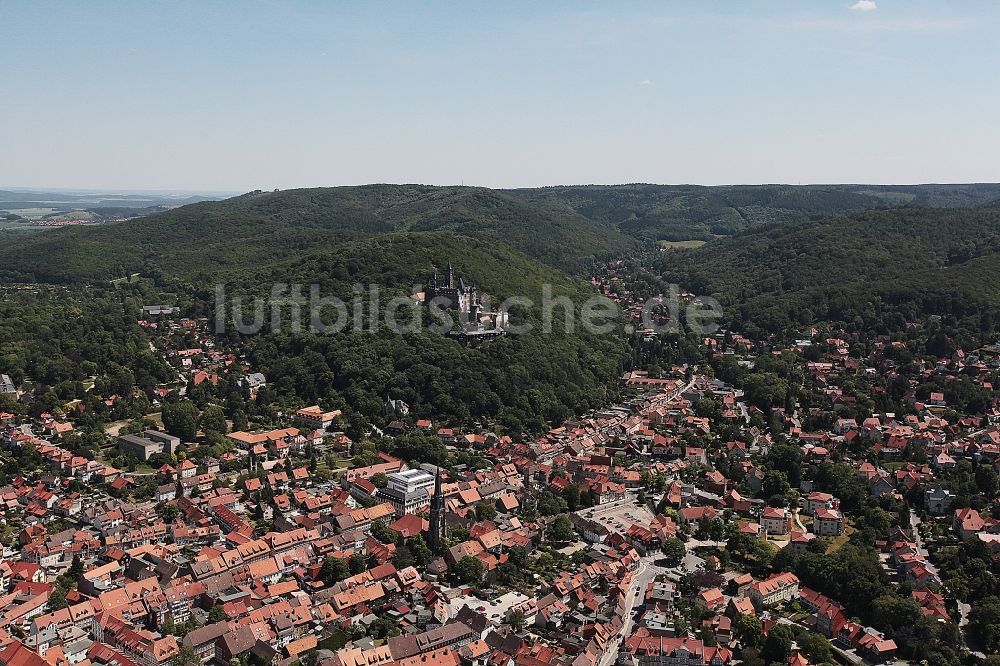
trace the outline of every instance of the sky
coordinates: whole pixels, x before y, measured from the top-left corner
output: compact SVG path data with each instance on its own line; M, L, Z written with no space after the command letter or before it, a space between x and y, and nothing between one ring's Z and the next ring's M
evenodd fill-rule
M0 0L0 186L109 189L233 191L387 182L510 187L594 183L899 183L1000 181L1000 3L989 0L794 0L654 2L362 2L250 0L145 2Z

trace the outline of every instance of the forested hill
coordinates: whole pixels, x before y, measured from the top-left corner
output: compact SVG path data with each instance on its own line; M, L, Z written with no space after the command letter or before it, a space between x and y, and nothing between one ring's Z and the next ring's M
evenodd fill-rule
M221 201L202 202L116 224L68 228L12 240L0 247L0 280L67 283L106 280L136 272L186 279L227 275L250 266L264 268L307 254L322 252L346 242L400 232L448 231L502 242L553 267L576 274L586 273L596 259L622 254L651 241L710 240L773 224L794 225L844 213L911 205L946 207L987 206L1000 200L1000 184L884 186L858 185L802 186L703 186L632 185L555 187L502 191L471 187L438 187L415 185L375 185L252 193Z
M584 273L595 257L618 254L633 247L633 241L614 228L563 208L533 202L484 188L372 185L356 187L320 188L249 194L222 201L197 203L163 213L107 226L70 228L17 240L0 247L1 275L8 280L62 282L105 280L139 271L156 272L175 277L215 276L252 267L265 267L308 253L316 253L345 242L396 232L450 231L501 241L545 263L570 272Z
M143 218L105 226L58 230L0 247L0 270L8 281L38 281L65 284L68 298L101 292L148 302L176 303L185 315L214 317L214 284L224 281L228 294L267 293L273 284L317 284L323 296L351 297L352 284L376 284L385 296L407 296L435 270L452 263L458 275L496 300L518 295L539 303L544 284L578 302L593 291L584 277L595 258L626 253L637 244L610 226L579 215L490 190L412 186L368 186L250 194L224 201L199 203ZM246 355L253 368L269 377L263 401L286 410L317 402L341 409L357 433L368 423L386 424L382 404L387 393L407 401L414 416L452 424L491 424L513 433L538 432L569 417L606 404L627 359L622 335L569 334L556 328L551 334L509 335L485 344L469 344L428 331L400 334L381 328L375 333L345 330L336 335L292 331L290 316L281 318L289 326L241 337L230 326L219 340ZM0 371L26 371L17 358L49 354L68 370L50 373L53 385L81 379L71 360L101 361L102 348L90 344L75 359L64 358L41 341L19 338L0 334L0 345L17 340L27 351L18 357L0 358ZM154 279L122 283L115 294L106 281L135 272ZM29 321L33 300L28 298L9 314L12 321ZM516 323L539 321L539 307L518 307ZM129 366L136 378L151 373Z
M397 232L342 244L338 250L279 263L258 274L248 274L231 285L232 290L266 288L273 282L317 283L323 295L348 296L353 283L377 284L386 297L410 293L413 284L424 282L431 269L451 261L458 276L472 282L496 302L513 295L528 297L536 304L517 323L532 323L537 333L507 336L486 344L465 344L427 331L415 333L357 333L349 327L336 335L279 332L226 340L239 344L253 367L269 377L267 399L288 405L321 402L343 410L349 420L384 425L389 419L381 407L387 393L406 401L414 416L455 424L476 422L496 424L509 432L538 432L575 414L603 406L613 393L627 355L621 335L592 335L578 329L573 335L557 329L548 335L537 331L541 285L551 284L555 293L577 299L591 292L586 282L568 276L496 241L442 232ZM212 287L207 285L203 298L181 305L186 313L204 306Z
M511 190L511 193L530 201L545 202L614 226L629 235L646 240L708 240L765 224L797 222L850 212L898 206L965 207L979 206L1000 199L1000 184L926 185L810 185L708 186L631 184L552 187Z
M770 225L718 240L695 249L664 251L656 263L665 278L702 294L712 294L730 309L731 315L773 331L817 320L849 320L859 316L872 318L876 326L899 326L904 319L934 314L988 318L987 313L1000 305L1000 210L993 208L957 209L902 208L867 212L792 225Z

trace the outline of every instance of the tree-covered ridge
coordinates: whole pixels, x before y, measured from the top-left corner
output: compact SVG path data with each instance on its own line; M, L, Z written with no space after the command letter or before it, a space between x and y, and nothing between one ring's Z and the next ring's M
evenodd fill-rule
M601 406L615 388L626 354L622 335L590 335L578 328L570 335L561 326L564 309L555 309L553 333L540 332L540 308L543 285L550 285L555 296L568 296L576 305L595 293L587 285L495 241L443 232L389 234L345 244L335 250L244 275L232 288L246 293L266 291L272 282L318 284L322 295L351 299L353 284L378 284L384 299L412 293L414 287L422 287L436 268L440 273L450 261L458 277L475 285L497 305L508 296L525 296L536 304L518 311L517 323L530 322L534 330L523 335L511 335L483 344L465 343L429 331L402 335L385 330L357 332L351 327L334 335L267 331L257 336L224 335L223 340L244 350L251 365L268 377L269 385L259 400L289 407L318 402L343 410L347 418L359 424L366 420L383 426L395 416L383 413L382 404L387 396L408 402L412 414L454 424L482 423L512 433L537 432L574 414ZM183 308L210 314L211 294L207 287Z
M429 332L406 334L346 330L334 335L266 329L258 335L239 335L231 328L219 339L269 378L260 402L285 410L316 402L342 409L360 432L363 422L384 425L393 418L381 408L387 394L410 403L411 413L462 426L479 423L510 432L538 432L577 413L603 405L622 370L624 343L620 335L567 334L560 325L551 335L538 332L543 285L550 285L555 296L569 296L576 304L595 293L587 283L530 255L541 255L546 240L560 239L570 250L563 255L550 246L552 262L563 267L586 258L572 252L583 235L553 230L567 218L557 215L551 224L534 214L543 208L488 191L369 187L245 196L226 202L198 204L158 216L85 232L81 246L62 240L33 246L44 249L45 257L23 254L18 261L51 279L79 280L125 274L135 269L152 279L121 286L112 295L121 317L139 318L137 305L162 302L175 303L186 316L215 318L215 284L224 282L228 296L267 295L275 284L303 284L306 298L315 284L323 297L337 296L351 303L355 285L378 285L384 305L392 296L409 296L451 263L458 277L477 286L495 306L510 296L527 297L536 304L517 311L537 328L532 334L505 337L485 344L467 342ZM514 250L518 223L532 252ZM73 333L83 342L93 338L91 332ZM527 234L537 232L538 242L528 243ZM135 264L117 263L132 255ZM147 344L141 334L134 346ZM494 232L506 225L502 239ZM603 252L614 245L592 247ZM429 324L426 308L419 314ZM78 234L58 234L72 240Z
M4 276L9 279L60 282L109 279L140 271L189 278L201 275L216 276L248 266L268 266L346 242L397 231L451 231L500 240L548 264L573 272L585 271L591 260L631 248L631 241L616 230L572 212L536 204L499 192L481 188L374 185L358 187L303 189L269 193L253 193L218 202L202 202L155 215L101 227L81 227L56 231L35 239L18 240L0 248Z
M447 337L430 333L396 334L385 332L374 334L347 332L332 336L277 333L246 340L247 359L271 381L258 400L290 405L319 402L341 409L351 422L357 417L384 425L392 417L381 412L386 396L407 401L412 415L452 424L478 424L516 434L542 431L574 414L603 406L615 389L615 380L623 370L624 347L618 338L608 336L530 335L505 337L480 346L462 345Z
M933 314L980 318L1000 303L1000 286L994 268L1000 260L1000 210L989 208L963 209L904 208L862 213L787 226L772 225L713 242L692 250L674 250L662 253L655 265L665 277L701 294L712 294L728 307L735 320L773 331L818 320L851 321L860 316L868 327L897 330L905 320Z
M815 286L894 278L923 271L960 265L975 257L988 256L1000 250L1000 211L993 209L946 209L906 208L886 211L871 211L788 226L773 225L747 231L732 238L722 239L696 249L666 252L659 263L666 273L685 277L685 283L704 293L749 297L770 292L793 291Z
M887 185L805 185L715 186L629 184L609 186L596 185L521 189L511 192L532 201L542 201L564 206L587 217L614 225L625 233L647 240L708 240L769 223L791 223L855 211L905 205L922 205L940 207L959 207L983 205L1000 197L1000 186L992 184L895 186Z
M593 294L586 284L497 240L443 231L428 232L398 232L349 242L262 267L249 266L231 276L235 288L251 292L265 290L274 282L318 284L323 295L351 296L354 284L377 285L387 293L412 293L415 287L422 289L435 273L440 276L450 263L457 277L475 285L497 302L509 296L524 296L538 302L544 284L551 285L554 293L578 296Z
M129 303L123 305L120 295L88 289L73 290L36 288L4 291L0 304L0 372L9 375L16 385L28 384L39 399L29 406L33 411L58 411L69 401L83 399L87 417L95 410L97 399L85 387L98 386L102 396L114 394L122 399L118 407L122 414L140 413L150 407L146 397L159 384L173 379L175 374L158 355L150 351L148 339L137 323L138 309ZM19 411L25 408L8 395L0 406L0 411Z

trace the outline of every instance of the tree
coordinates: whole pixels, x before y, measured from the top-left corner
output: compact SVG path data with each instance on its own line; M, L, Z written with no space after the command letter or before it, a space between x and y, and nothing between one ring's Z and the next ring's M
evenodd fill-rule
M777 546L765 539L758 539L754 542L753 553L755 558L761 566L769 567L776 556L778 552Z
M686 548L683 542L676 538L669 538L664 540L661 546L661 550L666 558L667 566L674 567L679 566L686 553Z
M397 569L403 569L415 565L415 559L409 549L406 545L397 546L395 553L392 558L392 562Z
M415 463L428 463L439 465L445 462L448 456L448 451L439 437L421 429L409 431L394 440L394 455Z
M399 537L399 533L389 528L385 521L381 520L373 523L370 531L371 535L384 544L392 544L396 543Z
M537 502L537 510L540 515L545 516L550 516L560 514L567 510L567 504L564 498L555 494L550 491L546 490L539 495Z
M984 494L987 498L994 498L1000 490L1000 479L995 469L989 465L979 465L976 471L975 476L976 484L980 492Z
M191 401L183 400L178 402L164 404L161 413L162 421L167 432L187 441L194 440L197 432L199 416L197 407Z
M833 656L830 644L826 638L820 634L812 631L804 631L798 637L796 641L801 652L806 656L810 663L816 664L827 663L833 663Z
M370 481L375 487L380 488L385 488L388 483L388 479L385 473L380 472L371 476Z
M210 405L205 408L200 417L199 422L201 428L206 434L212 432L225 435L228 430L225 414L221 407Z
M754 373L747 375L744 379L744 389L747 400L767 413L771 407L784 405L788 396L788 383L777 375L769 372L763 373Z
M549 529L549 535L555 542L567 542L575 539L575 532L571 521L564 515L558 515L555 519Z
M320 578L328 587L349 577L350 573L349 569L344 559L332 556L326 556L323 561L320 572Z
M972 604L969 620L969 627L972 632L979 640L985 652L990 653L1000 652L1000 596L987 596L978 602Z
M178 641L178 652L171 660L171 666L187 666L191 664L200 664L201 660L192 646L183 644L182 642Z
M353 553L350 557L348 561L349 570L352 575L356 575L366 570L367 568L367 560L363 554L359 553Z
M379 639L384 639L400 635L399 627L396 622L384 617L379 617L371 623L369 630L369 635L374 638Z
M433 553L421 535L417 534L409 539L406 544L412 554L417 565L424 566L428 564L434 557Z
M480 583L485 572L485 567L479 559L471 556L463 556L457 563L455 567L455 573L462 582L468 585L474 585Z
M526 619L523 611L515 610L510 613L508 622L511 627L516 633L524 629Z
M249 427L249 422L246 414L242 409L238 409L233 412L232 417L233 427L234 431L246 431Z
M776 470L784 473L787 483L794 488L799 488L801 480L801 466L803 455L801 448L797 446L786 444L779 444L769 448L765 461L765 469Z
M163 503L156 507L157 514L163 519L163 521L169 524L175 521L179 513L179 509L177 505L173 503Z
M789 626L782 624L778 624L771 628L763 644L761 655L767 663L775 663L786 664L790 655L794 637Z
M50 594L47 603L47 608L51 611L67 608L68 604L66 597L67 590L60 586L56 586Z
M905 597L895 594L885 594L874 599L872 603L872 621L874 626L880 629L894 631L903 626L915 626L923 616L922 610L915 600L909 596Z
M767 498L778 496L784 496L790 489L788 478L784 472L776 470L770 470L765 476L762 482L762 495Z
M209 624L226 620L228 620L228 617L221 604L214 604L207 615L207 621Z
M736 636L744 646L759 650L763 643L764 636L762 623L756 616L747 614L740 614L736 619L734 630Z
M580 491L578 486L574 483L569 483L562 491L562 495L566 502L568 510L575 513L580 503Z
M84 573L84 567L79 554L74 554L71 565L67 572L67 576L73 579L77 579L80 575Z
M497 514L496 508L492 504L486 503L481 503L476 506L476 516L479 521L486 521L493 520Z

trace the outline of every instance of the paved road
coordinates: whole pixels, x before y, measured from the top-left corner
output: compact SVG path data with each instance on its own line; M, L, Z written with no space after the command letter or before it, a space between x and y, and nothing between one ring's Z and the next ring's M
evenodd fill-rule
M691 539L685 544L689 551L679 567L667 568L654 563L663 556L657 551L642 558L635 576L629 590L626 602L626 610L620 635L613 645L602 657L596 666L610 666L615 662L621 642L633 633L635 623L634 619L636 608L643 600L646 588L653 579L662 574L673 574L668 576L675 580L687 572L697 571L698 565L705 562L690 551L697 546L718 545L722 542Z
M921 521L914 511L910 511L910 524L913 532L915 545L918 553L925 561L927 570L934 575L940 578L937 567L931 563L929 554L927 550L920 534L919 527Z
M972 607L965 602L957 601L960 616L959 625L966 646L975 657L985 660L985 654L978 650L978 643L970 634L968 630L969 616ZM939 571L935 565L931 563L929 554L922 539L919 529L921 521L915 512L910 511L910 524L913 531L915 545L918 553L925 560L928 571L940 579Z
M843 659L852 664L859 665L864 664L864 660L852 651L846 651L831 642L830 646L833 651L840 655ZM775 619L777 623L802 628L808 631L813 631L813 629L803 624L794 622L783 616L779 616Z
M646 557L641 560L639 566L629 590L625 606L625 612L622 629L617 639L601 658L596 666L611 666L616 660L619 646L624 639L631 635L633 631L635 610L637 605L644 597L644 592L647 586L657 575L661 574L664 570L653 563L653 559L659 556L659 552L655 555Z

